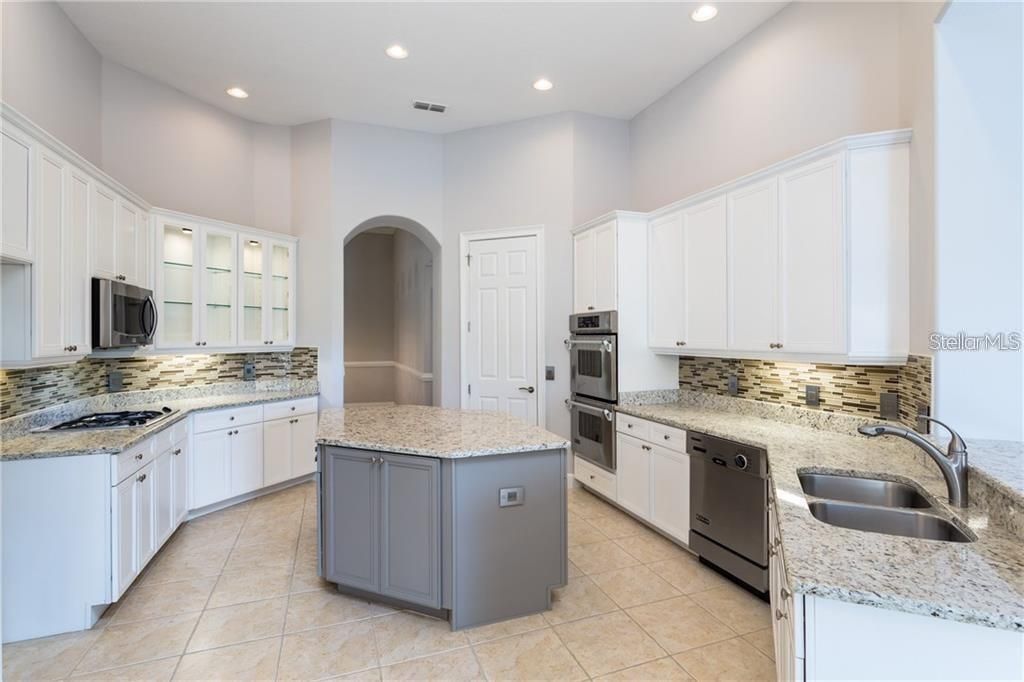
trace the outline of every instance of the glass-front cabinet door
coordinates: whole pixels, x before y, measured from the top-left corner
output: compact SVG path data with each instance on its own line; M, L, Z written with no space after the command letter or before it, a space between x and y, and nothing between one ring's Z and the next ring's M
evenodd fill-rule
M197 283L198 227L181 222L160 221L158 235L160 242L161 261L158 268L159 279L157 288L161 307L158 325L158 335L161 347L176 348L191 347L198 340Z
M236 274L237 253L236 248L237 234L212 228L204 228L203 271L203 299L201 333L200 345L206 347L217 347L234 346L236 342L235 330Z
M270 267L271 271L270 292L270 326L268 340L272 345L283 346L294 345L295 314L294 307L294 265L295 255L293 245L288 243L272 241L270 245Z
M240 290L241 297L240 342L241 346L253 346L266 345L267 338L267 315L265 314L264 303L267 299L265 291L268 285L269 275L267 264L267 241L263 238L250 237L242 235L242 266Z

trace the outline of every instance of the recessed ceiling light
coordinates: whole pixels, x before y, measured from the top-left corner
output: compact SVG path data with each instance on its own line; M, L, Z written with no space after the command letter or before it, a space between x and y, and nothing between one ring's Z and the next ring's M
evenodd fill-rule
M385 51L388 56L393 59L400 60L404 59L408 57L408 51L401 44L395 44L388 47Z
M248 93L243 89L238 86L227 88L226 93L230 96L239 99L244 99L249 97Z
M545 78L540 78L533 83L533 88L539 91L547 91L553 89L553 83L549 80Z
M714 5L706 4L695 9L691 15L692 20L696 22L703 22L711 20L717 15L718 11Z

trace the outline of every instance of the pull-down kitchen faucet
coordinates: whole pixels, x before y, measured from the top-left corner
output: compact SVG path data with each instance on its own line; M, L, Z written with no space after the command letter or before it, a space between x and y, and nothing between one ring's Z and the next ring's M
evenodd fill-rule
M918 418L939 424L950 432L951 438L945 454L941 450L917 433L905 427L882 424L865 425L858 428L859 433L872 437L884 435L893 435L910 441L926 452L939 466L947 485L949 501L951 505L962 508L969 506L967 477L968 459L966 445L960 436L950 427L936 419L922 415Z

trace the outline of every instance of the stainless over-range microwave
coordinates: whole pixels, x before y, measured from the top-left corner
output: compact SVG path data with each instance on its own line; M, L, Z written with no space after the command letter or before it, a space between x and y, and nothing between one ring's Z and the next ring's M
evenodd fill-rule
M152 344L157 327L158 315L152 291L118 281L93 277L91 285L92 317L92 348L97 349L128 348Z

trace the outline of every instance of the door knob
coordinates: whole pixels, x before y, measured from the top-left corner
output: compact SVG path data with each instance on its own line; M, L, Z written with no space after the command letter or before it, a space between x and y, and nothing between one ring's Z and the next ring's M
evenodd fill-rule
M530 386L526 387L519 387L518 391L523 391L531 394L535 392L535 388L533 386Z

